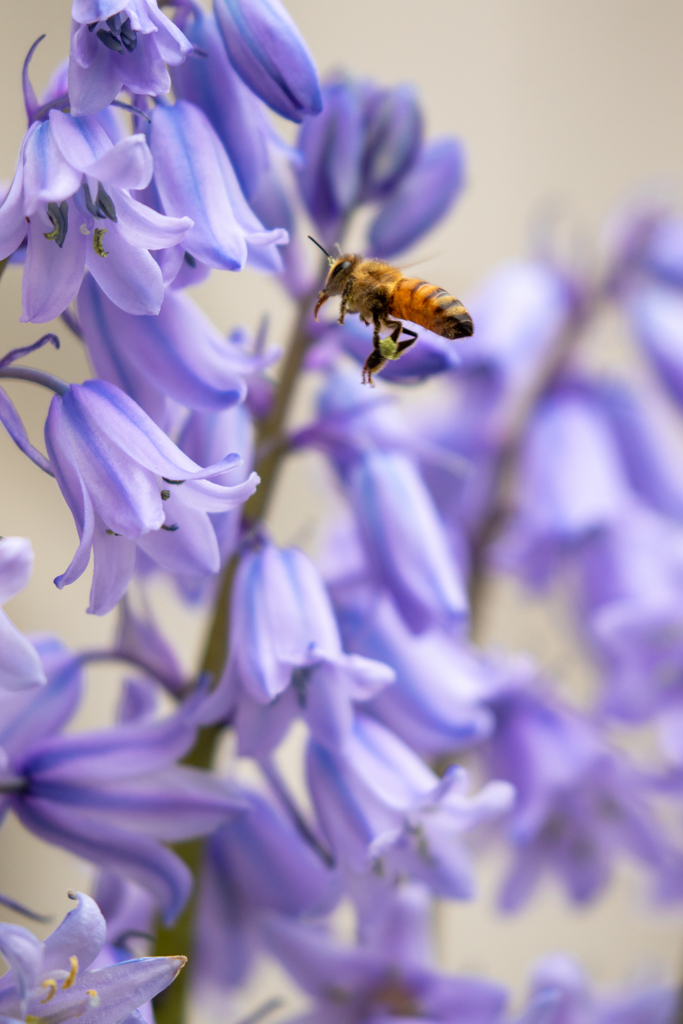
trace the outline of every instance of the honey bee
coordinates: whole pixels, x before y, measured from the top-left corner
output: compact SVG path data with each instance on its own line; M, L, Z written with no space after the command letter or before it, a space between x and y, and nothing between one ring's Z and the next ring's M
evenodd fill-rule
M320 308L330 296L341 295L341 305L338 323L343 325L346 313L358 313L364 324L373 326L373 348L364 364L362 382L373 385L373 375L381 370L388 360L398 359L417 339L417 332L405 327L401 321L405 320L424 327L442 337L450 339L471 336L474 329L471 317L461 302L441 288L418 278L408 278L397 268L383 261L352 254L341 254L335 259L316 240L308 236L327 256L330 267L324 287L319 293L314 312L317 321ZM390 331L388 338L379 338L382 328Z

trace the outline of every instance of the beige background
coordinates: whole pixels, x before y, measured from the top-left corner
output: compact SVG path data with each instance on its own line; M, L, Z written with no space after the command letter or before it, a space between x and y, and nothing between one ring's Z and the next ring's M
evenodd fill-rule
M677 197L683 182L683 5L673 0L368 0L289 0L288 7L307 39L323 73L341 66L388 84L409 78L419 86L430 133L457 132L467 142L470 184L457 209L419 250L430 258L422 272L465 297L495 264L527 252L534 224L552 208L563 217L563 229L594 259L603 220L617 202L643 188ZM643 878L627 866L598 907L580 911L570 908L551 884L524 914L501 920L492 914L493 887L500 865L493 858L482 865L482 898L471 906L450 906L439 916L440 956L449 968L481 971L521 991L529 965L543 950L562 950L579 955L598 982L610 982L683 969L681 912L653 912L647 905ZM33 584L7 608L22 629L58 631L69 643L81 646L106 642L114 619L86 617L88 578L59 593L50 582L69 562L77 541L72 520L53 482L32 466L1 433L0 534L30 536L37 554ZM69 0L3 0L0 42L1 147L0 179L11 177L24 126L19 74L25 53L37 34L48 33L33 62L33 80L39 89L68 47ZM499 586L487 629L492 642L533 650L570 685L583 692L589 681L558 603L528 602L521 611L513 587ZM88 870L69 855L38 842L9 821L0 832L0 890L60 916L66 909L65 888L87 884ZM243 323L254 327L265 310L271 314L274 340L285 340L291 314L275 283L246 273L238 277L216 273L196 294L222 329ZM313 457L302 457L289 469L272 518L279 540L307 542L314 531L316 514L329 502L320 485L320 466ZM49 326L20 325L20 272L11 268L0 286L1 350L32 341ZM71 380L89 376L79 343L58 323L63 350L45 354L36 362ZM200 617L189 613L182 628L168 593L156 593L157 600L190 665L203 635ZM94 673L80 723L107 721L115 695L114 677L101 669ZM10 389L36 442L40 437L48 399L34 387L18 384ZM595 335L596 350L611 359L619 326L608 320ZM250 1007L267 988L281 989L272 973L245 997Z

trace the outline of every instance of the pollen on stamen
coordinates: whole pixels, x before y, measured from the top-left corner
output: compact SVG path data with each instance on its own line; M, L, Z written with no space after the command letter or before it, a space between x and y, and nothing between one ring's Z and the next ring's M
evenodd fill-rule
M74 983L78 974L79 966L78 956L72 955L69 959L71 967L69 974L62 984L63 990L70 988Z
M51 1000L57 992L58 988L57 981L51 978L42 982L42 988L50 990L44 999L40 1000L41 1005L43 1005Z
M86 993L90 998L90 1007L95 1008L100 1005L100 998L96 989L87 989Z

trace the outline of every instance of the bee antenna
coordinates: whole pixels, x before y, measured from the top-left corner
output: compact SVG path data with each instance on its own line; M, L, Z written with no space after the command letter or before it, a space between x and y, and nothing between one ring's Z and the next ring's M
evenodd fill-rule
M308 238L324 253L328 260L331 260L330 254L326 251L322 245L311 236L309 234Z

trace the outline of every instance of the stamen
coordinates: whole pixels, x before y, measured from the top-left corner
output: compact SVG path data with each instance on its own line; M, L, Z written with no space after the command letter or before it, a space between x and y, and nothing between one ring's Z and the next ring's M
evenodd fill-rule
M106 529L106 534L112 536L122 536L110 529Z
M112 32L114 34L118 35L121 25L121 17L120 13L117 13L112 16L106 19L106 23Z
M123 44L128 52L133 52L137 45L138 40L136 31L132 29L130 18L127 18L121 27L120 32L120 37Z
M60 248L63 246L68 229L68 202L65 200L59 205L55 202L48 203L47 210L48 215L53 225L53 231L43 234L47 240L54 240Z
M91 34L100 22L96 21L88 24L88 30Z
M43 1005L52 999L58 990L58 986L55 979L49 978L42 983L42 988L47 988L50 990L44 999L40 1000L41 1005Z
M162 500L167 501L170 497L170 491L166 489L165 489L160 492L160 493Z
M182 484L186 481L184 480L173 480L168 478L162 477L163 481L167 483L174 485L178 485Z
M161 529L170 532L174 532L178 530L179 526L176 524L172 525L168 525L164 524L161 527Z
M98 218L102 217L95 202L93 202L88 184L84 182L82 187L84 193L85 203L88 210L94 217Z
M120 40L110 32L104 29L99 29L97 32L97 36L105 46L114 51L123 54L124 52L124 48Z
M72 955L69 959L71 966L70 972L68 976L64 981L62 985L63 990L70 988L74 983L78 974L79 966L78 956Z
M197 266L197 262L196 258L186 251L184 254L184 259L187 264L193 269Z
M96 254L102 257L107 257L110 252L105 251L103 246L102 239L103 235L108 232L106 228L95 228L93 235L93 248Z
M113 222L117 222L117 217L115 207L111 198L104 188L101 182L98 182L97 203L98 210L105 216Z
M86 993L90 998L90 1007L95 1008L100 1004L100 998L96 989L87 989Z

